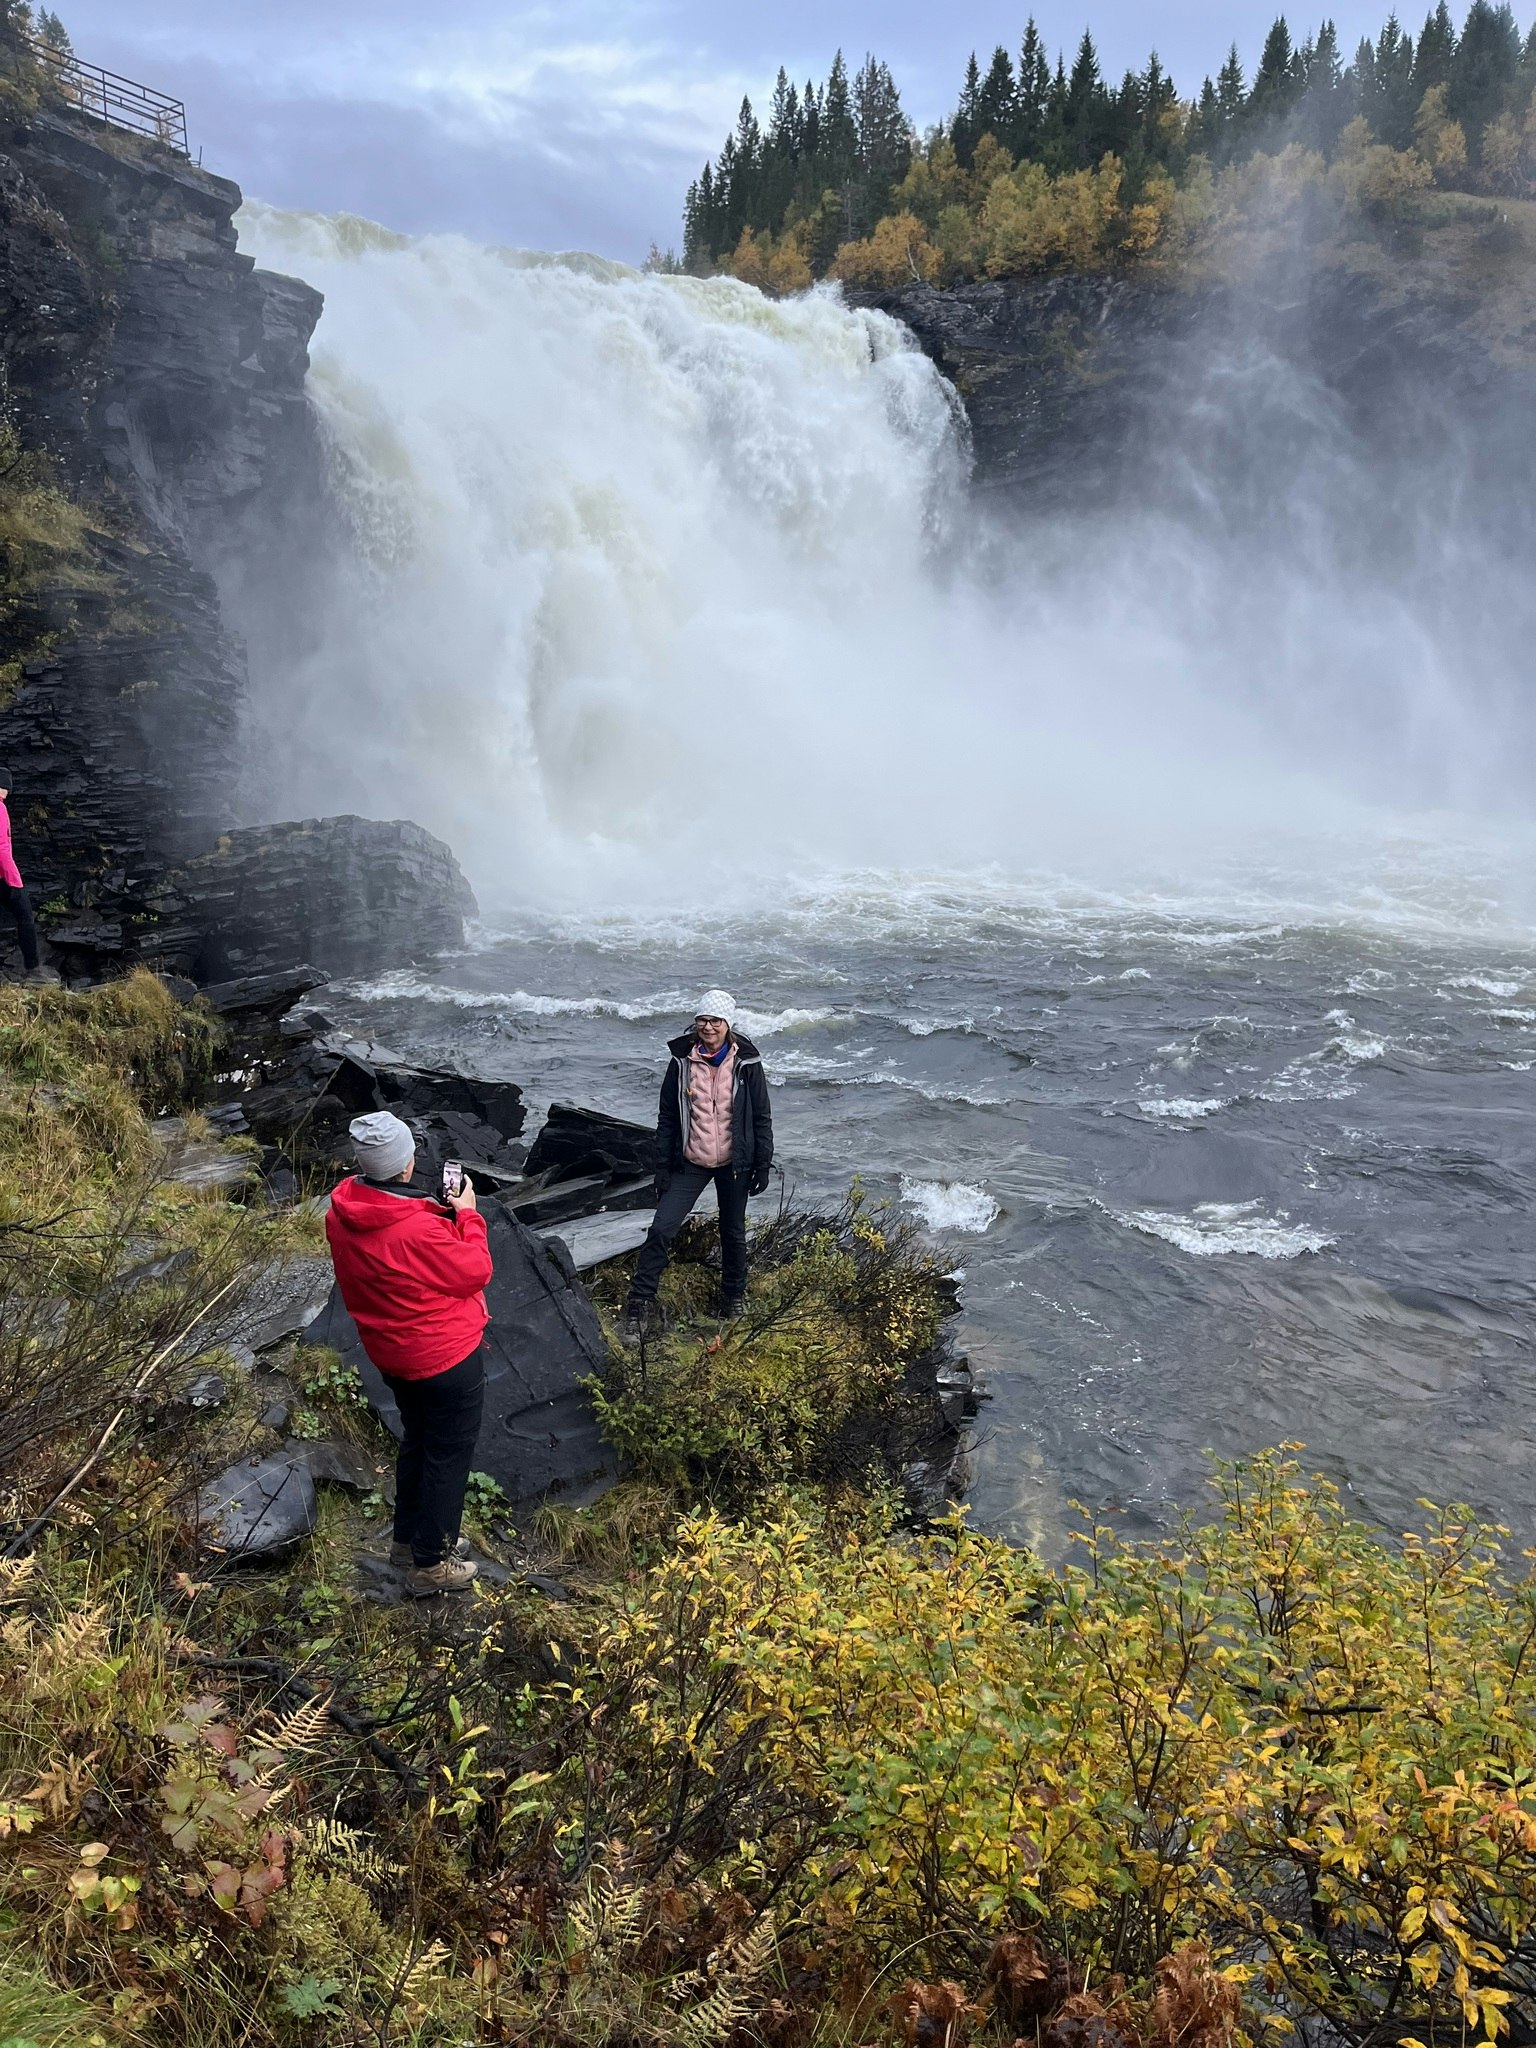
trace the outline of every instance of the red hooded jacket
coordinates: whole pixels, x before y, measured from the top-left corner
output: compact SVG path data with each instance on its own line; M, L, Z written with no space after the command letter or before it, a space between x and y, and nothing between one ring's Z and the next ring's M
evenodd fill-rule
M367 1356L381 1372L403 1379L424 1379L452 1368L475 1351L489 1318L482 1291L493 1275L485 1222L475 1210L449 1212L431 1200L393 1192L354 1176L336 1187L326 1219L326 1231L342 1301L355 1322Z

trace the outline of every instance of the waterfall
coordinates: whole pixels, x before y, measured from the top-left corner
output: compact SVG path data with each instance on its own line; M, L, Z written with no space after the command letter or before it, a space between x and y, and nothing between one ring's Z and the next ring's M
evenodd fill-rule
M335 532L300 656L253 677L252 752L270 777L266 808L412 816L454 844L484 901L681 898L771 890L789 872L1054 873L1177 891L1186 877L1277 862L1304 895L1335 887L1343 844L1400 859L1405 812L1460 802L1479 776L1445 655L1393 590L1373 598L1319 581L1315 559L1230 546L1150 504L1074 526L997 527L970 504L965 418L951 389L892 319L845 305L833 286L778 303L737 282L642 274L597 259L486 249L454 235L408 240L354 219L288 215L248 202L238 219L242 246L266 267L302 275L326 294L310 383L326 441Z

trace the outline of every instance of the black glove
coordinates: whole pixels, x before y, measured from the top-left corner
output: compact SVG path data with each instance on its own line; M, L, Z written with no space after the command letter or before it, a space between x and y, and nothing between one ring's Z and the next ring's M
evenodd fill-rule
M670 1171L658 1170L654 1177L654 1185L653 1190L656 1202L660 1203L671 1185L672 1175Z
M767 1165L753 1168L748 1181L748 1196L762 1195L768 1187L770 1180L770 1169Z

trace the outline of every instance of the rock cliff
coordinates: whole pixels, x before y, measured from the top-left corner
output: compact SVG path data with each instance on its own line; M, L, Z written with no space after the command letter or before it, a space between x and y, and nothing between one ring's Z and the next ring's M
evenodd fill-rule
M1417 504L1432 475L1466 513L1509 537L1509 521L1528 531L1533 514L1528 484L1536 448L1536 299L1530 230L1491 207L1447 197L1411 241L1357 228L1186 266L1180 273L1072 274L968 284L942 290L919 284L869 300L903 321L962 396L972 429L977 486L1020 505L1059 512L1179 491L1184 458L1198 450L1203 482L1221 487L1224 519L1281 499L1286 479L1319 444L1359 457L1385 510L1401 484Z
M221 608L218 578L322 498L320 451L304 392L308 343L322 304L307 284L259 271L235 246L239 189L155 143L120 133L28 89L24 65L0 52L0 478L6 559L0 582L0 759L11 769L17 850L45 928L68 936L67 966L138 956L204 974L307 956L333 967L394 964L458 942L473 900L449 850L413 826L337 819L229 834L235 815L246 657Z

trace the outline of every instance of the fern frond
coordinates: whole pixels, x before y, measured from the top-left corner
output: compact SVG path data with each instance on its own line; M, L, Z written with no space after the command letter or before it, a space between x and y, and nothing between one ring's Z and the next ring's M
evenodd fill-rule
M32 1555L13 1559L0 1559L0 1606L14 1603L23 1597L35 1574L36 1560Z
M420 2004L422 1992L429 1980L440 1972L449 1955L449 1951L442 1939L434 1939L409 1967L400 1983L400 1997L409 2004Z
M679 2015L673 2024L671 2033L675 2048L718 2048L749 2010L748 1985L733 1976L719 1983L705 2000L690 2011Z
M322 1698L315 1698L303 1703L281 1723L270 1737L265 1738L263 1746L286 1755L314 1747L327 1728L330 1720L327 1702Z

